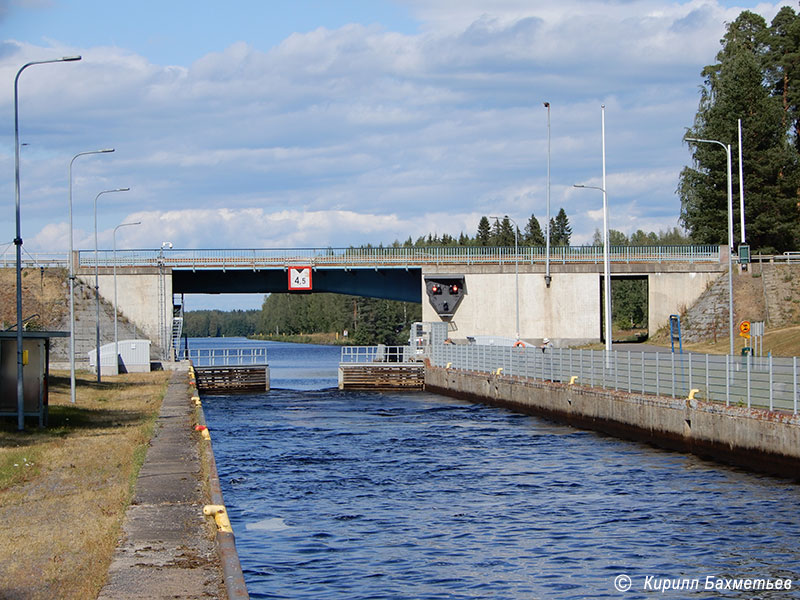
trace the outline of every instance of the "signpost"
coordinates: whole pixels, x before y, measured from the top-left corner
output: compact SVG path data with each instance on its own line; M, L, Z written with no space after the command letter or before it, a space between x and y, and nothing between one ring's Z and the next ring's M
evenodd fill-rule
M741 321L739 328L740 332L740 336L749 340L751 336L750 335L751 325L750 321Z
M309 266L303 266L301 267L289 267L288 272L288 287L289 291L312 291L312 268Z
M670 334L672 354L675 352L675 344L677 341L679 349L679 353L682 354L682 341L680 325L680 319L679 315L674 314L670 316Z

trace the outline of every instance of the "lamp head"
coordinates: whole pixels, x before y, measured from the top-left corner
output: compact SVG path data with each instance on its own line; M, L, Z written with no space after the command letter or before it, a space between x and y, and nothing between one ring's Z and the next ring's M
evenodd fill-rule
M548 102L544 102L544 107L548 108L550 107L550 103Z
M79 61L83 58L79 55L74 55L76 56L68 56L62 57L62 59L61 60L65 62Z

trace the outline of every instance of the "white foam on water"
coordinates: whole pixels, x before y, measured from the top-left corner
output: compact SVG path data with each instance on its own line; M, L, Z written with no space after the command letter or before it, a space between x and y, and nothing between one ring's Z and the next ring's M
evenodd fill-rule
M283 518L276 517L245 524L245 530L273 532L283 531L291 528L291 526L287 525Z

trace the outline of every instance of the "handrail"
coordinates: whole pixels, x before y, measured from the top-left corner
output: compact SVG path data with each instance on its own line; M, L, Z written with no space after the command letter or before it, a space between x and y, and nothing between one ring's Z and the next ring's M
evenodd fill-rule
M413 362L415 358L414 350L409 346L388 346L380 344L375 346L343 346L340 355L340 363L362 364L367 363L402 363Z
M252 249L175 249L163 250L143 249L117 250L116 265L122 267L164 267L190 269L227 269L287 268L291 266L334 267L393 267L402 268L433 265L528 264L544 263L546 259L546 247L510 247L449 246L443 247L315 248L278 249L274 248ZM720 247L715 245L699 246L615 246L610 249L610 261L625 263L649 263L672 262L695 263L703 262L720 263ZM603 248L598 246L551 246L550 258L552 262L603 264ZM115 265L113 251L103 250L98 253L98 266L109 266ZM95 266L94 251L79 251L79 265L83 267Z
M267 365L267 348L262 346L245 347L215 348L189 348L187 353L186 348L180 348L177 352L177 360L191 360L194 366L199 367L226 366Z

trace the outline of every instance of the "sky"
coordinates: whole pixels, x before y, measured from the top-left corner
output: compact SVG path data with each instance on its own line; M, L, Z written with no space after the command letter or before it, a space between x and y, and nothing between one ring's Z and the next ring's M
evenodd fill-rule
M142 222L117 230L117 248L156 248L168 240L177 248L288 248L387 244L428 234L475 235L480 216L509 215L522 229L532 213L545 223L549 157L551 217L563 206L573 230L572 245L588 243L602 223L602 193L572 184L602 185L601 106L605 106L605 158L610 227L625 232L667 230L679 224L678 175L691 157L682 138L697 112L702 67L714 62L726 25L747 8L770 20L785 2L625 0L493 0L232 0L228 2L141 0L130 4L95 0L0 0L0 107L4 122L0 135L0 253L13 253L15 230L14 153L14 77L27 62L81 54L82 61L31 66L19 78L21 234L27 253L66 251L69 246L69 164L76 153L105 148L116 152L76 158L72 172L74 246L94 248L94 201L100 191L128 187L130 191L100 195L98 202L98 244L110 249L117 224ZM261 296L194 298L190 308L252 308L260 306ZM550 102L550 152L545 103Z

